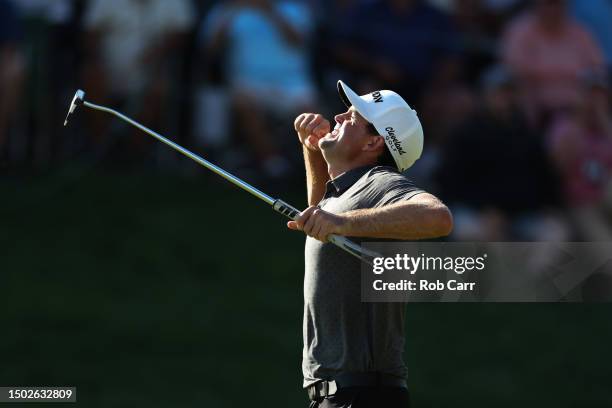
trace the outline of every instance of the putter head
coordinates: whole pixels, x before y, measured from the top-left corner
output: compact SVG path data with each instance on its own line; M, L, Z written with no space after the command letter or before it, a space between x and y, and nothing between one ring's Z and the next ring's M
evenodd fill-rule
M71 114L73 114L77 107L77 106L81 105L84 101L85 96L85 92L82 90L77 90L73 98L67 115L63 126L67 126L68 120Z

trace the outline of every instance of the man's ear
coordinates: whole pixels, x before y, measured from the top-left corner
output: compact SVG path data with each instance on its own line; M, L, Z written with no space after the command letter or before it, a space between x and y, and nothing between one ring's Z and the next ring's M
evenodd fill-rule
M378 135L371 135L373 136L369 136L368 142L364 145L363 150L364 151L379 151L385 148L385 143L383 137Z

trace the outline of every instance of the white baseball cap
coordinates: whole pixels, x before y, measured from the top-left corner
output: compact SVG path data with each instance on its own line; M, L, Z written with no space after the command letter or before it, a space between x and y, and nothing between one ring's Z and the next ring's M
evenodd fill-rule
M399 94L389 90L382 90L359 96L342 81L338 81L338 91L341 99L347 107L353 106L357 112L373 125L385 141L400 171L404 171L413 165L416 160L420 158L423 148L423 130L415 110L410 107Z

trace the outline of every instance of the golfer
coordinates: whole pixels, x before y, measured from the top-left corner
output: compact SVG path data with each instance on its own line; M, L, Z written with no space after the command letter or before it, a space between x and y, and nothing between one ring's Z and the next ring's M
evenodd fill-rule
M339 80L338 91L348 110L335 116L335 126L319 114L303 113L296 118L294 125L303 146L309 206L297 220L288 222L288 228L303 231L307 236L305 248L304 307L303 336L304 344L302 365L305 387L311 402L310 407L364 407L407 408L409 404L405 364L403 360L405 303L361 303L360 260L326 242L329 235L334 234L365 240L386 239L414 240L445 236L452 230L452 217L446 206L434 196L420 189L400 173L410 167L420 157L423 146L423 131L415 111L395 92L384 90L360 96Z

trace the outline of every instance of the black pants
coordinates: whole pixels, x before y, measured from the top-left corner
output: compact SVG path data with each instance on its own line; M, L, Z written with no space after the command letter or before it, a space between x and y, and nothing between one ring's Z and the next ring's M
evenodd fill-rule
M338 390L335 394L319 401L315 401L311 402L309 408L404 408L410 408L409 393L405 388L393 387L352 387Z

